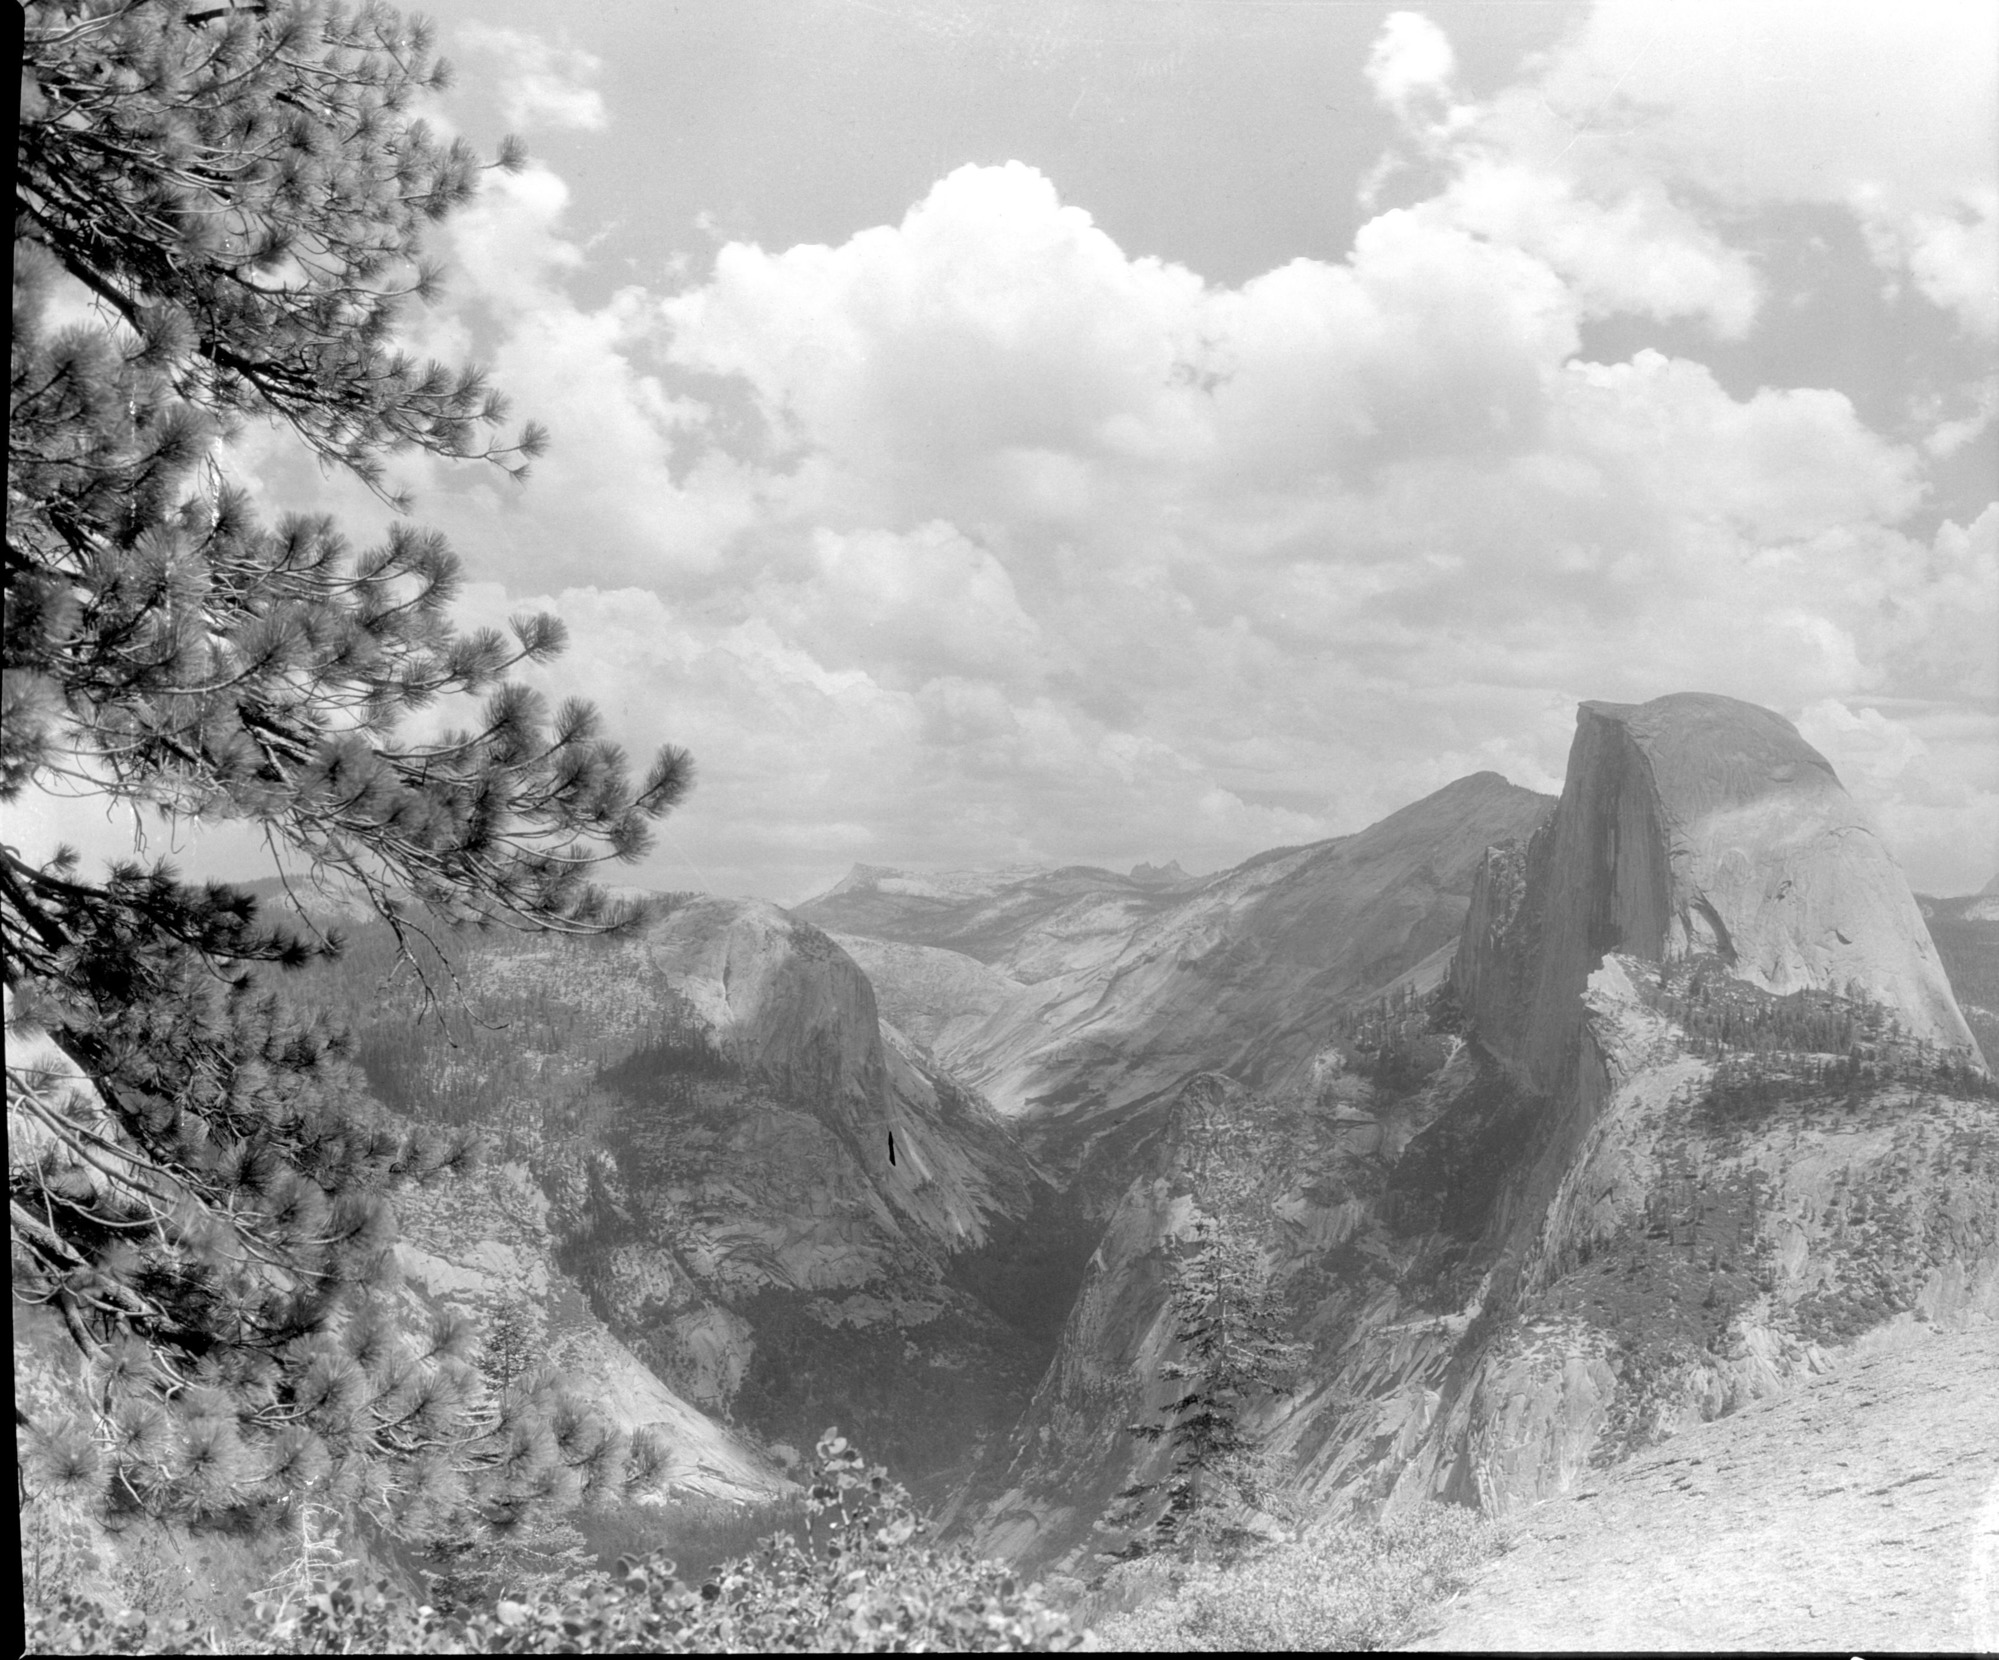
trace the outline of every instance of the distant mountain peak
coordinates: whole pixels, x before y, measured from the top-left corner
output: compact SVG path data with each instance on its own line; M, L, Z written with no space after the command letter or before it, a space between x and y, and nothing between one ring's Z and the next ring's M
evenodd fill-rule
M1047 866L1027 864L955 870L934 870L856 863L845 877L825 893L802 903L801 909L837 899L882 895L955 902L990 894L1047 873Z
M1132 867L1129 874L1132 880L1142 884L1151 885L1175 884L1191 880L1176 859L1163 865L1141 862Z

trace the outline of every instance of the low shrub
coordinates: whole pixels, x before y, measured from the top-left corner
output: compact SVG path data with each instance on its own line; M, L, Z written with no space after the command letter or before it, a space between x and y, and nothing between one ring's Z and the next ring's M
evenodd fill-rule
M1383 1524L1342 1523L1317 1528L1299 1542L1274 1546L1226 1566L1195 1563L1173 1574L1153 1601L1091 1621L1094 1644L1106 1649L1152 1651L1373 1650L1397 1645L1423 1608L1465 1586L1473 1569L1499 1549L1501 1536L1495 1525L1464 1507L1432 1505ZM1134 1593L1162 1585L1158 1564L1141 1563L1116 1569L1092 1600L1096 1607L1113 1607Z
M1043 1651L1075 1648L1080 1640L1068 1621L999 1564L931 1544L905 1490L831 1432L822 1442L806 1497L807 1539L781 1532L690 1588L663 1555L619 1562L614 1573L581 1572L555 1588L477 1608L442 1609L417 1602L389 1580L350 1576L279 1601L267 1598L221 1650L226 1652L299 1654L408 1653L451 1654L959 1651ZM121 1613L65 1591L29 1633L28 1652L150 1653L190 1651L188 1625Z
M577 1514L572 1520L594 1564L608 1572L621 1556L632 1560L661 1553L675 1561L680 1578L696 1584L730 1561L751 1555L770 1536L784 1532L803 1541L808 1535L809 1518L802 1494L754 1503L699 1494L676 1495L661 1501L627 1501L602 1510Z

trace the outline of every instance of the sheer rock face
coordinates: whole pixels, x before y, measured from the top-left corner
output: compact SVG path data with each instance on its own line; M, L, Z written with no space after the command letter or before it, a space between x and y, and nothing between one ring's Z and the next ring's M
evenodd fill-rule
M1952 1048L1976 1049L1913 898L1898 868L1824 759L1782 717L1744 702L1706 694L1675 694L1642 705L1582 704L1560 805L1525 846L1495 848L1479 873L1454 974L1461 996L1486 1042L1537 1089L1555 1089L1572 1058L1587 977L1610 951L1659 962L1715 954L1741 979L1777 995L1807 989L1849 991L1894 1010L1910 1034Z
M708 899L676 909L645 942L653 962L742 1071L788 1100L803 1104L866 1175L870 1198L860 1208L922 1248L949 1250L983 1244L988 1217L1024 1212L1028 1177L1025 1161L996 1118L926 1065L880 1018L872 985L856 963L824 933L762 902Z
M1999 892L1999 878L1980 894L1941 898L1918 895L1918 905L1948 975L1960 1009L1989 1062L1999 1062Z

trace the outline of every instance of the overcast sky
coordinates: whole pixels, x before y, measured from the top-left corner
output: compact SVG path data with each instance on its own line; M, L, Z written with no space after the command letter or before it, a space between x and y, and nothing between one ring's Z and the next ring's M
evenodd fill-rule
M1308 0L622 0L449 0L429 6L460 77L438 114L487 149L513 129L536 158L442 230L450 296L418 321L426 345L482 359L555 443L524 491L472 469L410 465L420 519L445 530L471 570L467 622L541 604L566 618L575 644L545 681L595 697L635 751L671 738L695 751L701 782L635 881L801 900L859 861L943 867L1021 861L1226 865L1265 848L1353 830L1473 770L1557 789L1579 700L1714 690L1781 710L1831 759L1921 889L1965 892L1999 870L1999 7L1984 0L1674 0L1393 6ZM271 506L334 505L367 534L380 512L267 437L244 453Z

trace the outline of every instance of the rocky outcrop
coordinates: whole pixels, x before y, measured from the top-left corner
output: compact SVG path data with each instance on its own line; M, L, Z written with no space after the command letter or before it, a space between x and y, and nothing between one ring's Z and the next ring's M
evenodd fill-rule
M1255 1234L1296 1338L1312 1351L1304 1388L1257 1417L1310 1513L1458 1500L1505 1516L1557 1495L1684 1429L1788 1392L1851 1356L1914 1340L1925 1331L1987 1329L1999 1315L1999 1128L1989 1096L1922 1063L1852 1083L1820 1080L1823 1057L1757 1054L1763 1082L1735 1088L1743 1058L1695 1054L1662 1000L1658 966L1611 955L1586 987L1587 1052L1598 1062L1577 1101L1534 1095L1493 1058L1463 1045L1417 1089L1392 1091L1343 1071L1308 1093L1272 1096L1205 1079L1149 1110L1151 1135L1132 1144L1138 1170L1117 1201L1007 1466L986 1471L972 1507L975 1537L1040 1569L1086 1575L1103 1537L1091 1531L1098 1501L1156 1470L1122 1427L1165 1398L1161 1364L1174 1356L1164 1289L1171 1261L1219 1184L1257 1196Z
M625 1429L659 1431L668 1454L658 1482L659 1489L733 1499L768 1499L792 1485L764 1451L672 1389L609 1330L579 1286L555 1261L556 1241L548 1223L549 1201L523 1165L509 1163L451 1183L398 1195L397 1298L414 1317L456 1308L489 1333L502 1313L516 1322L536 1362L557 1367L566 1383Z
M1976 1050L1913 897L1890 855L1824 759L1781 717L1752 705L1708 694L1676 694L1642 705L1582 704L1561 800L1552 818L1525 845L1497 850L1482 866L1453 977L1485 1042L1536 1089L1557 1089L1574 1061L1583 987L1606 953L1619 952L1662 963L1711 954L1743 981L1777 995L1806 990L1845 992L1893 1010L1910 1034L1949 1049Z
M1998 877L1979 894L1947 898L1918 896L1918 904L1967 1023L1988 1061L1999 1061L1999 892Z
M1492 1081L1444 1093L1433 1136L1476 1123L1496 1094L1519 1102L1475 1238L1452 1227L1479 1278L1457 1317L1355 1345L1347 1375L1405 1379L1388 1395L1374 1445L1346 1430L1308 1456L1320 1492L1467 1496L1501 1512L1566 1489L1582 1471L1688 1425L1784 1391L1849 1345L1881 1341L1912 1325L1977 1323L1999 1314L1999 1195L1989 1101L1971 1072L1939 1080L1938 1058L1979 1056L1919 911L1894 865L1827 765L1779 716L1728 699L1684 694L1636 707L1585 703L1557 811L1530 838L1490 849L1480 866L1452 976ZM1429 1296L1419 1267L1402 1276L1397 1297Z
M932 1497L1020 1410L1052 1342L992 1309L969 1283L1027 1249L1019 1234L1044 1187L1002 1120L881 1020L868 978L823 932L765 903L682 898L632 937L583 939L485 937L464 942L458 974L482 1024L454 1033L455 1047L393 1003L373 1009L362 1046L377 1086L415 1117L475 1113L527 1175L550 1268L663 1391L763 1442L809 1447L831 1422ZM433 1232L410 1277L534 1275L518 1241L508 1270L497 1245ZM608 1357L570 1357L608 1389L630 1387Z
M983 1104L916 1057L883 1028L869 978L830 938L776 907L756 902L703 899L675 908L642 942L652 968L699 1022L698 1039L726 1055L741 1078L811 1119L863 1176L869 1196L845 1207L857 1215L882 1216L921 1249L944 1252L982 1245L989 1216L1020 1213L1027 1203L1028 1169L1012 1138ZM826 1277L807 1250L789 1271L802 1289ZM637 1082L643 1061L627 1072Z
M1850 1651L1990 1653L1999 1646L1999 1557L1995 1555L1993 1493L1999 1490L1999 1331L1986 1327L1863 1357L1791 1395L1677 1438L1611 1472L1594 1472L1569 1496L1520 1518L1508 1547L1468 1592L1436 1610L1406 1649L1456 1653L1638 1651L1753 1652L1839 1644Z

